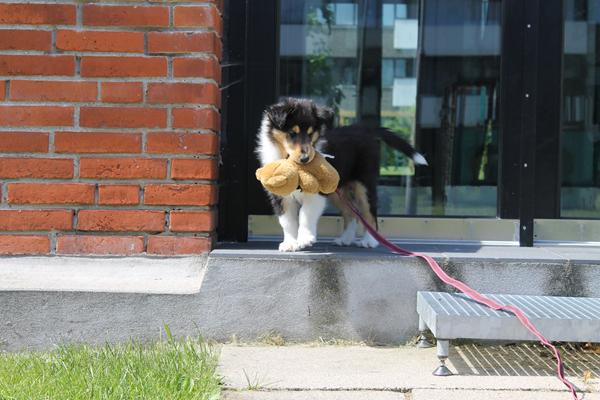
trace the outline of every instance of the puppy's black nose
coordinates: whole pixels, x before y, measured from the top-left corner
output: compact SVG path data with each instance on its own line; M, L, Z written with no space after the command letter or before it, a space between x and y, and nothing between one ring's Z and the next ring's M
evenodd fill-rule
M310 157L308 155L304 154L299 158L300 162L304 164L308 162Z

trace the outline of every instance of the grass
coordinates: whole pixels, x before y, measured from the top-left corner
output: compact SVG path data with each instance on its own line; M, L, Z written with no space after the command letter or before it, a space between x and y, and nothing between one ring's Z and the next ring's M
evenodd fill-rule
M200 339L175 340L166 327L167 339L149 344L135 342L119 345L105 345L101 347L93 347L85 345L61 346L49 352L0 353L0 400L19 400L23 399L48 400L91 400L136 399L151 400L155 399L168 400L218 400L220 396L220 379L215 373L218 357L216 351Z

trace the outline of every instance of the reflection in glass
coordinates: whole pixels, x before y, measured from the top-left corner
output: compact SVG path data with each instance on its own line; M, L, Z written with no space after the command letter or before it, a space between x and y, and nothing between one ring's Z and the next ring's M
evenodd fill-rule
M495 216L497 207L498 153L498 117L501 21L501 0L362 0L358 1L316 0L281 0L280 77L280 96L308 97L331 106L336 110L337 124L346 125L357 122L357 100L361 51L358 44L361 4L368 1L378 2L381 12L380 19L382 58L377 61L381 68L380 124L411 141L427 158L431 167L415 169L413 163L400 154L382 145L379 196L379 214L387 215Z
M357 64L357 2L333 2L321 0L281 0L280 57L280 96L305 97L334 108L340 124L347 124L354 121L356 104Z
M562 177L561 200L561 216L575 218L600 218L600 76L598 68L600 54L597 48L600 41L600 4L596 1L576 0L565 0L564 51L561 150Z
M408 5L405 20L395 17L393 42L384 40L384 55L388 45L399 51L404 60L405 69L399 68L393 82L393 97L389 108L382 108L382 123L402 135L414 140L416 147L424 153L431 167L414 169L410 162L403 168L385 168L380 189L382 212L390 214L454 216L495 216L497 211L498 153L498 102L500 67L501 1L459 0L426 0L421 3L421 36L416 47L418 1L401 2ZM395 165L403 165L397 159ZM395 162L389 159L389 166Z

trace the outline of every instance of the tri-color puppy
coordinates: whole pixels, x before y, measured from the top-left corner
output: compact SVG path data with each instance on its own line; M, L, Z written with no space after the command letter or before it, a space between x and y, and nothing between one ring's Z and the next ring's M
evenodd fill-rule
M289 98L271 106L265 110L258 135L256 153L263 166L277 160L289 158L300 164L309 163L317 151L334 157L327 160L338 170L340 177L339 188L355 202L361 213L374 227L377 223L377 185L380 165L380 140L395 149L399 150L414 160L416 164L427 165L425 158L403 139L384 128L368 128L355 125L344 127L332 128L334 115L331 109L317 105L310 100ZM267 192L284 234L284 239L279 246L279 251L297 251L311 246L317 241L317 223L326 205L326 197L319 194L307 194L297 190L288 196L280 197ZM355 242L357 222L349 208L340 199L336 193L327 196L340 210L344 219L344 233L334 242L339 245L346 246L354 244L364 247L375 247L379 244L368 232L359 241Z

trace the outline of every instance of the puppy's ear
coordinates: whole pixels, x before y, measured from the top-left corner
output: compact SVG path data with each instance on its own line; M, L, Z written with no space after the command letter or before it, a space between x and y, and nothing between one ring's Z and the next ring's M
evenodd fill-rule
M331 129L333 126L334 116L334 112L331 108L322 106L315 106L315 114L320 126L324 125L327 129Z
M292 112L293 108L289 103L285 102L281 102L270 106L265 110L265 114L269 119L275 128L279 129L283 129L285 125L288 115Z

